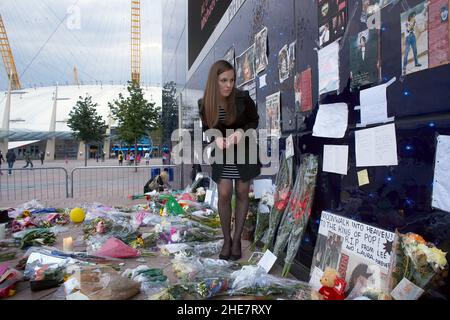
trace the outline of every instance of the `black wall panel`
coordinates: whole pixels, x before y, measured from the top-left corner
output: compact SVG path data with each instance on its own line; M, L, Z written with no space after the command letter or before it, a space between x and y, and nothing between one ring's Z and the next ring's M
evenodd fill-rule
M368 168L370 185L359 187L356 172L366 168L356 168L354 135L355 124L359 122L359 111L353 111L354 106L359 105L359 90L350 91L349 68L349 37L367 28L360 22L361 0L349 0L349 20L348 29L341 45L340 60L340 93L333 92L318 98L318 77L317 54L318 22L317 1L271 0L247 0L222 35L198 71L188 83L188 87L202 87L206 82L207 70L213 61L221 58L229 47L234 46L237 57L252 44L254 35L264 26L268 26L269 68L262 73L267 73L267 86L261 89L257 80L257 103L259 107L260 128L265 128L265 96L281 91L283 137L281 141L281 150L285 139L290 133L294 133L297 149L302 152L310 152L323 158L323 144L346 144L350 145L349 171L347 176L325 173L320 170L313 213L296 260L305 266L310 267L321 210L328 210L388 230L406 232L411 231L420 233L428 240L436 243L445 251L450 252L450 214L431 208L431 204L436 134L450 134L450 64L401 77L401 35L400 15L405 9L402 3L407 3L411 8L422 1L416 0L401 1L382 10L381 51L382 66L380 84L394 77L398 78L396 82L388 88L388 115L396 118L399 165L394 167L378 167ZM327 139L312 137L311 133L319 103L329 103L346 102L349 106L349 129L344 139ZM311 66L312 70L314 111L309 114L300 115L294 107L293 75ZM277 57L279 49L297 39L295 70L289 79L280 85L278 77ZM302 116L306 116L303 125Z

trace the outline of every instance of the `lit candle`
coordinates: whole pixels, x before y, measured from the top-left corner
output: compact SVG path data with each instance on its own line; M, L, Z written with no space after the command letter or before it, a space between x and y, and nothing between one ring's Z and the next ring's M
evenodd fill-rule
M66 252L72 252L73 250L73 241L72 237L68 237L63 239L63 251Z

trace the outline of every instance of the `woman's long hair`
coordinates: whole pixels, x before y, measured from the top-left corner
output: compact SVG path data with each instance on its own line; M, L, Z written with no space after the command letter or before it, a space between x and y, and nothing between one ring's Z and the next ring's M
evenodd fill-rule
M236 79L236 72L231 64L224 60L219 60L212 65L210 69L203 99L205 121L209 128L215 128L219 120L219 115L220 93L218 83L219 75L226 71L233 70ZM237 89L233 88L232 92L227 99L226 119L225 122L228 125L236 121L235 90Z

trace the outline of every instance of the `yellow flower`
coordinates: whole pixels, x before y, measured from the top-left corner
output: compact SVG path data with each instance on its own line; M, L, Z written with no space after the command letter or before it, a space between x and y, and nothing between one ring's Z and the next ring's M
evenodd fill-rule
M435 247L432 247L430 251L430 256L431 260L437 264L437 265L443 269L447 264L446 255L446 253L439 249Z

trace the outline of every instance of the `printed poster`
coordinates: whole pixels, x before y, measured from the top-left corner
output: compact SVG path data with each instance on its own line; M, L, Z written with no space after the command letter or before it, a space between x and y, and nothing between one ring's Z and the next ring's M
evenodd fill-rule
M299 74L297 73L294 80L294 85L295 99L296 109L300 112L307 112L311 111L313 107L312 96L312 69L308 68Z
M277 136L277 137L281 136L281 126L280 103L280 98L281 92L276 93L266 97L266 128L269 132L269 136Z
M347 0L319 0L318 4L319 26L319 45L321 48L336 40L342 36L345 32L348 17L347 14Z
M393 246L395 234L360 222L327 212L323 211L321 217L318 236L311 266L311 272L319 273L324 271L327 266L338 270L341 276L347 281L346 296L350 300L362 295L369 288L375 288L383 290L388 290L388 278L389 270L393 257Z
M429 51L428 48L428 9L427 0L406 11L401 14L401 28L402 36L401 34L402 57L402 74L405 75L420 71L428 68Z
M234 47L232 47L225 53L225 57L224 55L223 60L227 61L228 62L235 68L235 52Z
M236 59L236 86L239 87L255 79L255 68L254 49L254 45L253 45L238 57Z
M255 37L255 60L256 72L257 74L265 70L268 64L267 49L267 38L268 30L269 29L265 28L264 29L257 33Z
M366 85L379 82L381 72L381 68L379 44L379 31L375 29L368 29L361 32L355 36L350 38L350 62L351 88L357 88Z
M280 83L282 83L289 78L289 54L288 45L286 45L279 51L278 58L278 63L279 77Z
M449 0L434 0L429 5L429 51L429 67L431 68L450 63L450 53L449 24L448 14Z
M293 74L292 73L295 67L296 53L296 40L289 45L288 54L288 60L289 70L289 74Z

